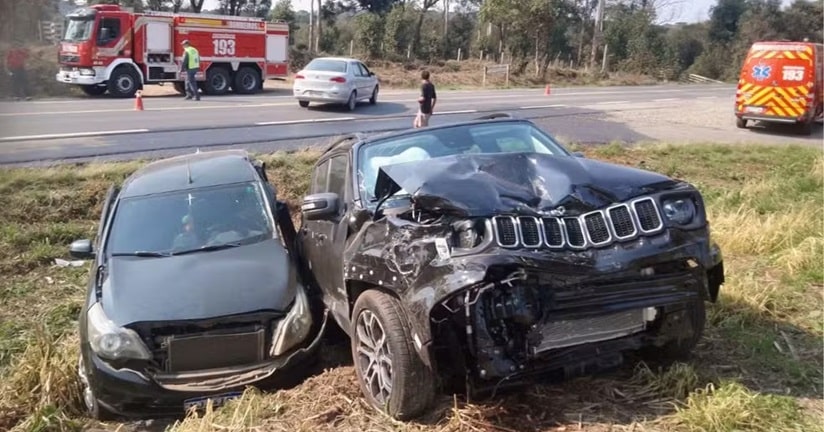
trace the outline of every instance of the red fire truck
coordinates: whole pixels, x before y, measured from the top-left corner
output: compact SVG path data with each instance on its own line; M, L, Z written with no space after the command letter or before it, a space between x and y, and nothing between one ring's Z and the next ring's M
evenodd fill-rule
M220 95L232 91L242 94L254 93L262 89L263 79L285 79L288 73L288 51L289 29L286 22L267 22L262 19L217 15L155 12L135 13L115 5L95 5L77 9L67 16L65 33L59 47L59 59L60 69L56 76L57 81L80 86L88 95L99 95L107 92L114 97L131 97L145 84L172 83L179 92L184 93L184 76L179 73L183 50L181 44L186 39L199 51L201 60L197 83L203 92L210 95Z

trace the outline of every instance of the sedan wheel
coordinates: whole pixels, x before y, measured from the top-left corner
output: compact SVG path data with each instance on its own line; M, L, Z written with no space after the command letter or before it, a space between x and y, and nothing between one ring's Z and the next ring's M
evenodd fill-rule
M356 109L357 101L357 96L356 92L352 92L349 97L349 99L347 103L347 108L349 111L353 111Z
M351 341L352 354L361 389L368 403L377 409L387 412L392 417L403 420L413 418L419 415L430 405L435 393L435 377L431 369L425 366L411 343L413 339L403 308L396 298L375 290L371 290L362 294L356 302L352 318Z

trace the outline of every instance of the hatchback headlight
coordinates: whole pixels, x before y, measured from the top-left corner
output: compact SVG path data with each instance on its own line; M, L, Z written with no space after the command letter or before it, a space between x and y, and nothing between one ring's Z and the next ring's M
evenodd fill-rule
M695 205L691 199L687 198L681 198L677 199L663 200L663 211L666 218L672 222L681 225L686 225L693 221L696 213Z
M89 342L93 351L101 357L113 360L127 359L134 359L147 360L151 359L151 354L135 331L118 326L107 317L99 303L95 303L88 311L87 321Z
M291 309L283 319L279 320L275 327L270 355L274 357L279 356L285 353L308 337L312 326L312 318L308 298L302 286L298 286L294 303Z

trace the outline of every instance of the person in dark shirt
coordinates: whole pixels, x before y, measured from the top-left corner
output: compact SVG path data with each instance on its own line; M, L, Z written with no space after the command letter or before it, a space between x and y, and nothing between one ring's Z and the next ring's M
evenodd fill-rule
M7 52L4 64L6 72L11 76L13 89L16 100L24 99L30 100L28 84L26 74L26 62L29 57L29 53L20 41L15 41L14 46Z
M429 81L430 75L429 71L424 70L421 74L422 81L421 90L421 94L418 99L419 109L413 124L414 128L419 128L428 126L430 117L433 113L437 98L435 86Z

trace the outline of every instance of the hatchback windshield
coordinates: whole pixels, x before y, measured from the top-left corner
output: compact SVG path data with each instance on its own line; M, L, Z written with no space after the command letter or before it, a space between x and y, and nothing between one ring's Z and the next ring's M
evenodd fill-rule
M83 19L74 18L68 19L66 23L66 29L64 35L63 40L69 42L77 42L89 40L91 38L94 25L94 21L92 17Z
M312 71L334 72L339 73L345 73L347 69L347 65L345 61L340 60L320 59L315 59L310 62L305 68L305 70Z
M173 254L205 248L250 244L274 237L274 230L264 202L262 192L258 185L250 182L218 187L206 188L149 196L123 199L117 206L108 244L107 252L113 255L144 253Z
M372 143L361 148L358 166L360 194L368 202L375 201L374 190L378 169L382 166L462 154L527 153L536 153L554 155L569 156L569 152L542 131L528 123L505 122L496 124L465 125L427 130L396 138L390 138ZM406 191L399 191L397 195L405 195Z

